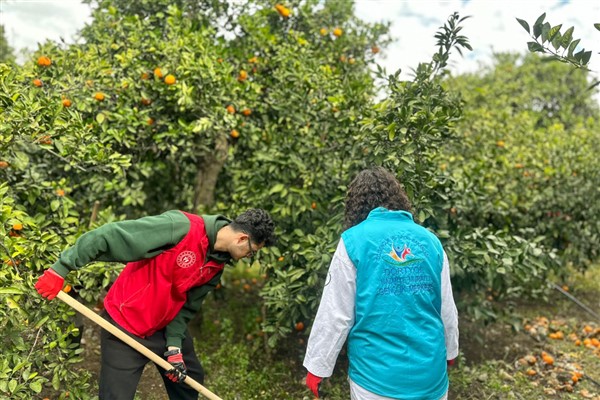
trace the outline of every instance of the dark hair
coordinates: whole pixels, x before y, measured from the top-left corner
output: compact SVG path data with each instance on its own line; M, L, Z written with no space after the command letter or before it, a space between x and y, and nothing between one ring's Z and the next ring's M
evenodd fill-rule
M411 211L412 206L405 192L400 183L393 174L381 167L374 167L360 172L349 185L346 196L345 205L344 230L350 228L360 223L367 218L369 212L378 207L383 207L389 210L396 210Z
M249 209L236 217L230 224L231 228L238 232L245 232L250 236L250 240L256 244L260 244L264 242L265 246L271 246L275 244L276 240L274 233L274 224L268 212L262 209Z

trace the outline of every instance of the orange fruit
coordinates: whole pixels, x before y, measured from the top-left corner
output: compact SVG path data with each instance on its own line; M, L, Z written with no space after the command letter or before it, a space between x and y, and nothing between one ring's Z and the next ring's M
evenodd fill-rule
M98 101L104 101L105 97L104 93L100 92L96 92L94 96L94 99Z
M312 202L311 205L311 207L313 210L317 208L317 204L316 202Z
M63 289L63 290L65 293L69 293L70 292L72 288L71 285L67 284Z
M65 191L62 189L57 189L56 192L57 196L62 197L65 195Z
M144 80L145 80L149 79L149 74L147 72L143 72L141 75L141 79Z
M154 120L153 118L148 118L146 122L147 122L147 125L153 125L155 121Z
M155 68L153 72L156 77L161 78L163 77L163 74L160 68L156 67L158 68Z
M596 347L600 347L600 340L599 340L596 338L592 338L591 340L591 344Z
M42 81L41 80L36 78L32 82L34 86L38 87L42 87L43 85Z
M339 59L342 63L345 62L346 62L346 56L342 55L342 57L341 55Z
M593 329L590 325L586 325L585 327L584 325L583 331L586 333L590 333L594 330Z
M320 29L319 32L321 36L324 36L328 34L328 32L327 28L324 28L324 27Z
M258 58L255 56L249 59L248 60L249 63L258 63Z
M278 259L279 262L283 262L284 261L284 257L282 256L281 255Z
M176 80L175 76L171 74L170 74L165 77L164 81L167 85L171 85L175 84Z
M569 291L569 287L566 285L564 285L563 284L562 289L567 292Z
M40 56L37 61L37 64L40 66L46 67L51 65L52 62L51 61L47 56Z
M505 146L505 142L502 140L498 140L496 143L497 146L503 148Z
M0 169L4 169L8 167L9 165L9 163L5 161L0 161Z
M71 100L67 99L63 99L62 101L62 105L65 107L71 107L72 103Z
M343 32L341 28L335 28L333 31L334 36L339 37L341 37L343 33Z
M240 135L239 131L238 131L235 129L234 129L230 132L230 136L233 138L238 138Z
M379 53L380 50L378 46L372 46L371 49L372 53L375 54Z
M577 346L580 346L581 344L581 340L577 339L574 344Z
M230 114L234 114L236 111L233 105L228 105L226 108L227 112Z
M152 100L151 99L143 98L142 97L141 102L142 104L148 106L146 105L150 105L152 102Z
M544 352L542 352L542 360L548 365L553 365L554 363L554 358L548 354Z
M301 321L300 321L296 323L295 326L296 331L298 331L298 332L303 330L304 328L304 323Z
M238 81L242 82L246 80L248 76L247 72L245 70L241 70L239 73L238 78L237 76Z
M250 116L252 112L251 109L247 108L246 108L242 110L242 114L245 116Z
M251 286L250 285L246 283L246 284L243 285L243 289L246 291L250 291L251 290Z
M526 374L530 376L533 376L537 374L538 373L534 370L530 368L528 370L527 368Z
M217 58L217 62L220 63L224 62L223 61L223 58L219 58L221 57Z
M17 223L13 224L13 225L12 229L16 231L19 231L23 229L23 227L22 223Z
M281 4L277 4L276 3L275 8L282 17L287 18L290 16L291 12L292 11Z

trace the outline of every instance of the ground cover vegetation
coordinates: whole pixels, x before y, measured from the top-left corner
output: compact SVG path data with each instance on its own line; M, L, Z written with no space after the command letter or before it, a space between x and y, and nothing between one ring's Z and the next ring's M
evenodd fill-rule
M287 359L299 364L330 258L340 234L345 186L356 172L367 165L382 165L397 173L413 201L416 218L441 238L451 260L454 289L460 312L479 324L508 321L515 330L544 324L532 316L526 322L514 311L522 299L546 300L551 293L550 284L587 271L598 258L600 177L595 156L600 149L598 106L589 90L588 71L530 56L499 54L491 65L473 74L453 77L446 71L448 60L471 47L460 31L467 20L454 13L436 33L439 48L430 61L416 66L411 80L379 70L372 60L389 42L386 25L368 25L355 16L351 2L290 1L284 4L255 0L238 5L217 1L149 1L99 0L80 44L43 43L24 65L0 64L0 308L3 354L0 364L0 395L12 398L92 398L96 392L89 368L80 364L87 350L76 343L80 333L71 310L57 301L45 302L32 292L36 277L54 262L60 251L88 229L116 219L132 218L178 208L196 212L234 215L249 207L266 207L278 223L279 244L248 265L240 263L221 282L229 304L248 305L247 317L232 317L216 327L203 320L197 335L232 345L211 349L205 363L214 370L225 366L247 377L247 399L266 391L273 398L293 398L301 392L301 381L290 387L274 384L265 372L281 375ZM100 306L104 291L121 267L98 262L69 277L69 284L87 305ZM223 373L207 380L225 395L241 388ZM549 333L575 334L588 325L562 329L567 323L547 316ZM338 385L331 385L332 395L343 397L343 377ZM541 377L540 352L529 366ZM589 325L593 330L575 340L594 339L597 326ZM378 100L377 76L384 82L382 100Z

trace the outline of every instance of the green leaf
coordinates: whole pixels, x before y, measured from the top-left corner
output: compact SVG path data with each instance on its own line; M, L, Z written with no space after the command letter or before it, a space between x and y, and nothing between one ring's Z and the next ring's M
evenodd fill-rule
M42 389L42 385L41 385L40 381L35 381L30 383L29 387L32 391L36 393L40 393Z
M516 18L517 20L525 30L529 33L530 33L530 27L528 23L524 20L517 18Z
M585 51L582 57L582 64L587 65L589 63L592 53L591 51L587 51L586 53Z
M547 42L549 38L549 34L551 29L551 25L549 23L545 23L542 27L542 43L543 43Z
M269 192L269 194L272 194L280 192L284 189L285 186L282 184L276 184Z
M15 379L11 379L9 382L8 387L10 393L14 392L18 384L18 383Z
M536 42L528 42L527 44L530 52L543 52L543 46Z
M101 124L103 123L105 119L105 115L102 113L100 113L96 115L96 121L99 123L97 124Z
M533 35L535 39L539 38L542 32L542 25L536 23L533 28Z
M594 27L598 30L600 31L600 23L594 23Z
M570 27L562 36L561 42L561 46L566 49L568 48L570 43L571 43L573 31L574 31L574 27Z
M52 211L57 211L60 206L60 201L58 200L53 200L52 202L51 200L50 207Z
M546 13L543 13L543 14L539 16L534 25L539 25L541 26L546 16Z
M46 316L43 318L36 324L34 329L39 329L49 318L49 316Z
M568 52L568 57L572 57L573 55L573 53L580 41L580 39L576 39L569 45Z
M7 287L5 288L0 288L0 294L23 294L24 292L23 290L13 287Z
M548 41L551 42L554 40L557 35L560 35L560 29L562 28L562 24L560 24L556 26L551 28L548 34Z

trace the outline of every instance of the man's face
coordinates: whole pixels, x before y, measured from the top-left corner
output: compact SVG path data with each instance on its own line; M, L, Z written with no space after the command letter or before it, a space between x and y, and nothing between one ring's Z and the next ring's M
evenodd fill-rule
M257 244L253 243L248 234L242 234L238 239L237 243L232 252L230 252L232 257L236 261L243 258L252 258L265 244Z

